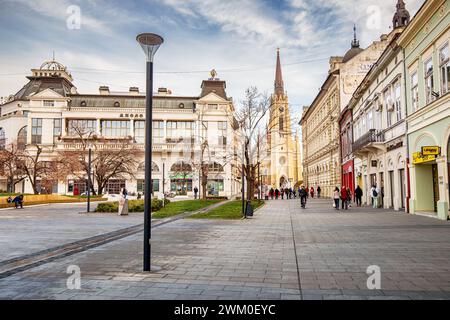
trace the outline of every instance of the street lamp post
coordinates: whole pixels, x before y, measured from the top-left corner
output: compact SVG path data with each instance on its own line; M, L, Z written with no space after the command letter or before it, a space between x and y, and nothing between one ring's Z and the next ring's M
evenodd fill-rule
M93 149L89 148L88 155L88 170L87 189L87 213L91 212L90 211L90 204L91 186L91 168L92 154L92 150Z
M144 252L143 271L150 271L151 267L151 213L152 183L151 179L152 157L152 115L153 93L153 59L156 52L160 46L164 41L162 37L158 35L150 33L144 33L137 36L136 40L140 44L146 55L146 110L145 133L145 158L144 203Z

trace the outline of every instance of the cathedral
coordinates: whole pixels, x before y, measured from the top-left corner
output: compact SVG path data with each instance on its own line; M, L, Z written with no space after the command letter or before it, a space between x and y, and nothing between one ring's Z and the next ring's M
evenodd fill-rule
M282 74L279 48L277 52L276 71L275 75L274 92L271 98L271 103L267 128L267 142L265 147L266 151L266 159L263 163L263 171L265 174L264 182L267 186L275 188L286 187L297 187L302 183L301 158L299 138L296 131L294 132L291 126L291 119L287 94L284 89L284 84Z

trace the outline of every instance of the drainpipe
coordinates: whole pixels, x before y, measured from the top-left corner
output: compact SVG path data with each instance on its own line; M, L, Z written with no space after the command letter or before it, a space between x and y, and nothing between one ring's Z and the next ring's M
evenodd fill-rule
M411 196L410 175L410 171L409 167L410 163L409 154L409 149L408 128L408 124L407 120L408 112L407 91L406 93L407 88L406 83L407 85L406 78L406 62L405 49L402 49L403 59L404 78L405 98L405 122L406 130L405 135L407 151L406 158L407 191L405 209L406 207L406 213L410 213L410 200Z

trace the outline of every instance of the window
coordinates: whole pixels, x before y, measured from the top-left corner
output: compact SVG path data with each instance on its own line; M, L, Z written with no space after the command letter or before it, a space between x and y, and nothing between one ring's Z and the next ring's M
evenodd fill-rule
M401 89L400 78L394 85L394 91L395 105L395 109L397 117L397 122L401 120L402 119L401 102Z
M102 135L108 137L127 137L130 133L130 122L125 120L103 120L102 123Z
M27 142L27 126L24 126L19 130L17 138L17 148L20 150L24 150L26 146Z
M208 168L209 172L224 172L224 169L222 165L216 162L215 162L208 164L209 170Z
M284 119L283 117L279 117L279 131L284 131Z
M69 120L68 123L68 132L70 136L81 136L88 135L97 131L97 121L95 120L83 120L75 119L73 120Z
M43 102L43 106L46 107L54 107L55 105L55 101L51 100L44 100Z
M167 121L167 138L171 141L176 140L176 141L185 139L186 138L190 138L192 139L194 135L194 122L188 121Z
M145 121L141 120L139 120L134 122L134 139L135 143L145 143Z
M121 194L122 191L126 186L125 180L119 179L109 179L106 185L105 189L108 194Z
M367 116L367 129L369 130L374 128L373 117L373 110L372 107L369 111L368 109Z
M434 80L433 77L433 63L431 58L424 63L425 84L425 88L426 104L427 104L433 101Z
M386 108L387 122L387 127L390 127L392 124L392 112L394 109L394 104L392 96L391 87L392 86L389 86L384 93L384 99Z
M208 179L207 183L208 193L210 195L219 195L219 191L224 191L224 183L223 179Z
M416 70L411 76L411 88L412 106L412 110L413 112L417 110L418 108L419 99L418 82L418 74Z
M138 179L137 182L137 192L140 193L145 193L145 180L143 179ZM152 179L152 191L155 192L159 192L160 190L160 180L158 179Z
M441 94L443 95L450 91L450 63L449 48L449 44L447 43L440 51L439 60L440 58L440 62L441 84Z
M152 138L154 143L163 143L164 137L164 122L162 121L153 121Z
M41 144L42 142L42 119L40 118L33 118L32 121L32 139L31 143L34 144Z
M5 130L2 128L0 128L0 148L1 150L5 149L6 145L6 137Z
M53 119L53 133L54 143L56 143L61 135L62 131L62 119Z
M219 138L218 142L219 146L225 147L227 144L227 122L225 121L219 121L218 124L218 136L219 134L218 140Z

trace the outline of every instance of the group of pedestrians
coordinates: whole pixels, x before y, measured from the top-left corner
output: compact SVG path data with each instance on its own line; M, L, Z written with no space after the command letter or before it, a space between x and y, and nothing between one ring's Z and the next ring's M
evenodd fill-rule
M352 201L352 193L349 187L342 186L341 191L337 186L335 189L333 193L333 201L334 199L333 207L337 210L339 210L341 204L342 211L343 210L348 210L349 207L351 207ZM362 203L362 199L363 193L362 189L358 185L355 190L354 198L358 208L359 207L360 207Z
M271 200L278 199L280 198L284 200L285 199L287 200L296 198L297 196L297 192L292 188L279 188L281 189L275 188L271 188L269 191L269 196Z

